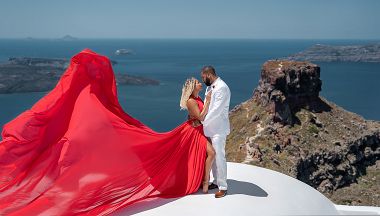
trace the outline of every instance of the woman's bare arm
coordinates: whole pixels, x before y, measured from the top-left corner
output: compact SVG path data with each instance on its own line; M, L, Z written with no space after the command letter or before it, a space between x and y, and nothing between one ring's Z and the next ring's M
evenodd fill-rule
M187 106L189 114L189 115L202 122L207 114L209 108L210 100L206 100L202 111L199 110L197 102L194 99L190 98L187 102Z

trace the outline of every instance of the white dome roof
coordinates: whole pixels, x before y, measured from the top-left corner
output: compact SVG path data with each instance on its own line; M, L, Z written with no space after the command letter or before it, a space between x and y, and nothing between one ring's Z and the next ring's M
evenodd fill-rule
M308 215L338 215L343 212L338 209L346 206L338 206L339 208L322 194L308 185L294 178L275 171L250 165L228 162L228 191L227 196L217 199L213 197L216 190L211 190L208 194L204 194L199 190L197 193L176 199L167 199L157 198L136 203L114 214L115 216L132 215L163 215L167 216L174 215L217 215L221 216L226 215ZM380 208L372 207L368 207L376 210L372 213L379 212ZM361 213L355 211L356 215ZM349 212L346 208L345 213Z

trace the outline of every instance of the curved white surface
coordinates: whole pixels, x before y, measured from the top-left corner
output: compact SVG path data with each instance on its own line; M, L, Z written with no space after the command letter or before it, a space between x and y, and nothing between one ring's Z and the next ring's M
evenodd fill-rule
M322 194L308 185L294 178L275 171L250 165L228 162L228 182L229 188L227 196L219 199L214 198L214 194L217 190L210 190L208 194L204 194L200 191L194 194L176 199L166 199L158 198L139 202L115 213L114 216L135 215L162 215L166 216L177 215L217 215L221 216L226 215L321 215L360 214L372 214L380 213L380 208L374 207L365 207L361 209L353 207L348 207L335 205Z

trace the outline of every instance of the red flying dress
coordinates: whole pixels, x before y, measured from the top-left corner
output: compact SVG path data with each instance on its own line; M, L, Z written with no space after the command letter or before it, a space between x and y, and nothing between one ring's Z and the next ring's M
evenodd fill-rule
M106 215L140 200L153 197L173 198L183 196L197 191L202 181L205 163L207 139L204 135L202 126L192 127L190 119L171 131L163 133L156 132L124 112L118 101L115 78L109 59L86 48L71 59L71 63L53 90L30 108L3 126L2 136L4 140L0 142L0 215ZM198 107L202 110L204 104L198 99Z

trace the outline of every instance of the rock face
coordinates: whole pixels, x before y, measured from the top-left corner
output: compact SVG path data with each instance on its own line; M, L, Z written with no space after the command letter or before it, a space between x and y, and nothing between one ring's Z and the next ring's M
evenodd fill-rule
M273 122L281 122L285 124L293 124L298 122L294 115L294 113L301 108L313 109L321 109L320 105L319 94L322 83L320 79L320 69L317 65L305 62L281 61L268 61L263 66L261 73L261 78L259 82L259 86L255 89L253 98L262 106L267 107L269 112L273 115Z
M304 51L290 56L285 59L290 60L312 61L327 62L343 61L346 62L380 62L380 44L357 45L341 46L337 46L325 45L317 44Z
M364 134L356 139L345 142L343 148L340 143L335 142L336 147L332 150L326 151L326 150L309 155L298 161L296 169L297 171L297 178L323 192L328 192L333 191L356 182L359 177L366 174L366 169L368 166L375 165L377 160L379 160L380 152L379 144L380 134L378 130L376 132Z
M354 113L349 112L319 96L321 90L320 69L317 65L306 62L297 62L285 61L268 61L262 66L261 77L258 87L254 90L252 98L240 104L230 111L231 133L227 138L226 153L228 161L247 163L272 169L294 177L312 186L332 199L335 203L342 204L365 205L380 206L380 122L366 120Z
M24 57L19 58L11 57L7 63L0 64L0 93L31 92L38 92L51 90L56 84L69 63L69 60L65 59L34 58ZM159 81L147 78L127 75L125 74L115 73L116 80L117 84L126 85L158 85ZM112 65L118 62L111 61Z

